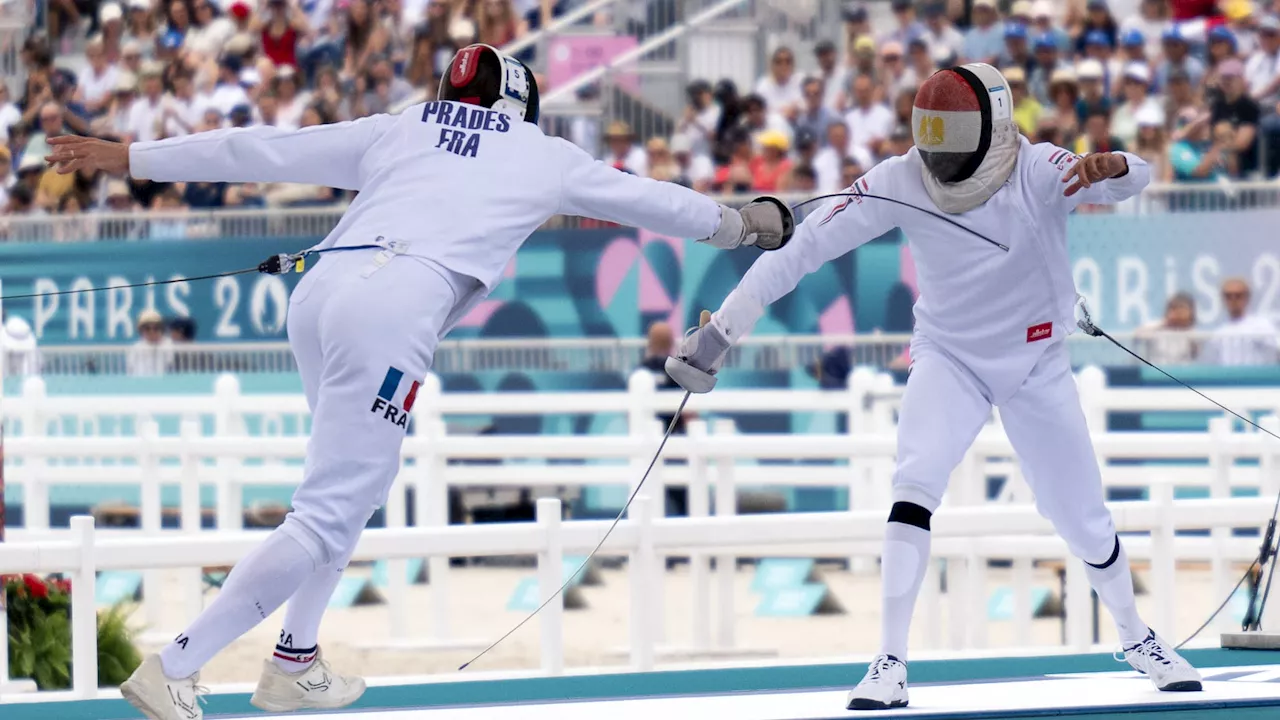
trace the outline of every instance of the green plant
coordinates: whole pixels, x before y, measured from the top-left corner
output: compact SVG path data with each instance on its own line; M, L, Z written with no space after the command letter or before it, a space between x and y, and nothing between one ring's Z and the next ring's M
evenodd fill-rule
M10 672L13 677L25 677L34 680L41 690L65 689L71 686L71 651L70 602L71 584L63 579L45 579L29 574L0 578L7 602ZM118 686L141 662L122 608L116 607L97 615L99 686Z

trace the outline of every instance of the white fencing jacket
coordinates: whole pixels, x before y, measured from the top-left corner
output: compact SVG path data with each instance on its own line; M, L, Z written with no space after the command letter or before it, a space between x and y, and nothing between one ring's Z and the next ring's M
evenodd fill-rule
M873 198L836 198L808 216L787 246L759 257L718 311L716 319L734 341L749 333L768 305L792 291L803 276L896 227L904 229L916 267L919 296L914 306L915 330L967 366L988 389L991 401L1000 402L1016 391L1046 347L1074 331L1075 290L1067 248L1067 216L1080 204L1117 203L1138 193L1149 183L1149 168L1143 160L1125 152L1130 172L1064 198L1063 176L1079 157L1051 144L1033 145L1022 137L1016 168L1004 186L986 203L966 213L946 216L1009 248L1007 252L944 221L917 210ZM921 159L913 147L906 155L881 162L850 190L893 198L938 213L923 185Z
M539 127L478 106L436 100L412 106L399 115L377 115L353 121L286 131L271 127L221 130L130 146L130 172L136 177L160 181L247 182L293 182L360 191L340 221L317 249L368 244L380 236L408 243L406 254L424 258L493 289L515 253L532 232L556 214L580 215L685 238L707 239L718 229L721 213L718 203L687 188L626 174L604 164L565 140L544 135Z

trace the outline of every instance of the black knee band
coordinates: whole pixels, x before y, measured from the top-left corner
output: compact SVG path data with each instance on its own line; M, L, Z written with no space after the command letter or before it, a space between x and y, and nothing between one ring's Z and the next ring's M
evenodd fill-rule
M1115 544L1112 552L1109 558L1102 564L1096 564L1085 562L1086 565L1101 570L1109 567L1117 561L1120 551L1120 543L1119 543L1118 534L1115 539Z
M932 513L923 507L909 502L894 502L887 522L895 522L920 528L926 531L930 531L930 521Z

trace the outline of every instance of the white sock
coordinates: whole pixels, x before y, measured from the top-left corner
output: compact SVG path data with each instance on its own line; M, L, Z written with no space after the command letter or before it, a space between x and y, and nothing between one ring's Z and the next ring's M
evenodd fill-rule
M284 625L272 659L285 672L297 674L310 667L318 652L318 631L331 597L342 577L343 571L332 566L326 566L313 572L288 601Z
M264 620L291 596L315 569L315 562L309 553L298 541L278 528L257 548L237 564L229 575L218 596L183 633L161 651L161 660L165 675L173 679L189 677L199 671L216 653Z
M882 559L882 638L881 653L891 656L906 663L909 631L915 604L926 570L930 552L931 534L927 529L891 520L886 526L885 543Z
M1140 643L1148 636L1149 629L1137 612L1130 565L1122 544L1117 537L1112 557L1102 563L1103 568L1085 561L1086 571L1091 585L1101 601L1113 616L1121 643L1127 647Z

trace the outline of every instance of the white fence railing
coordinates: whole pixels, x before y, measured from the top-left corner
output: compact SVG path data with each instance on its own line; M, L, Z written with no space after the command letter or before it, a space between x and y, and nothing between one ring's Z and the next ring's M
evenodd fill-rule
M641 671L654 669L657 639L662 636L662 592L660 556L691 553L698 577L694 592L709 590L705 562L708 552L719 557L717 571L727 578L717 605L719 639L732 641L732 557L743 554L807 555L816 547L876 552L883 526L883 512L654 519L648 495L639 497L629 517L610 538L606 552L629 556L631 666ZM98 696L94 592L96 571L107 569L162 569L234 564L261 539L246 533L167 533L161 543L154 537L103 537L95 533L91 517L77 517L70 531L42 541L0 545L0 572L68 573L72 579L73 697L86 699ZM972 649L984 646L987 621L985 587L988 558L1014 559L1015 573L1029 577L1032 559L1061 558L1067 565L1067 635L1072 648L1089 648L1089 592L1083 564L1067 557L1065 547L1031 506L946 508L934 518L934 555L947 560L952 646ZM1130 558L1149 561L1157 607L1151 617L1157 627L1173 628L1178 595L1174 581L1178 560L1247 561L1255 551L1255 540L1176 537L1178 529L1211 527L1217 530L1264 525L1271 509L1266 498L1175 501L1167 484L1152 502L1117 503L1111 506L1119 531L1150 533L1126 540ZM363 534L355 559L420 557L425 550L435 557L530 553L538 556L539 593L544 597L560 585L565 553L592 549L605 528L606 522L561 522L561 506L556 499L539 500L536 523L376 530ZM555 600L539 616L541 670L549 675L563 672L563 601ZM919 612L924 626L936 628L940 603L935 565L925 586ZM1031 619L1030 583L1015 584L1015 624L1029 632ZM695 643L709 643L711 605L694 605ZM8 636L2 617L0 639ZM433 588L441 578L431 575Z
M433 370L441 374L486 371L632 372L644 358L647 339L640 337L618 338L485 338L442 341L434 357ZM850 365L881 369L906 368L909 333L873 333L853 334L749 336L729 352L724 368L763 371L785 371L815 368L827 352L840 348L849 350ZM287 342L261 343L195 343L173 346L164 374L198 372L210 373L296 372L296 365ZM132 375L129 359L130 345L78 344L43 346L34 351L12 352L5 369L11 374L70 375ZM1190 331L1143 334L1113 333L1117 340L1163 366L1175 366L1188 361L1210 363L1214 332ZM1136 359L1102 340L1075 333L1067 340L1073 366L1129 367L1139 364ZM1253 339L1242 335L1231 342L1247 343Z
M47 396L40 378L27 378L21 395L4 398L3 415L14 432L6 440L7 481L22 486L26 524L10 538L20 543L58 540L49 553L8 561L10 548L0 549L0 573L37 559L27 571L69 567L84 560L65 546L65 532L49 529L49 489L58 484L126 483L141 487L140 530L104 537L96 556L101 567L144 569L144 618L153 632L176 630L161 627L161 567L185 567L183 610L189 620L203 605L198 566L233 563L253 540L241 530L244 485L296 485L305 453L305 402L300 395L243 395L234 376L222 377L213 396ZM848 391L724 390L697 398L690 407L705 419L689 423L689 435L671 438L665 456L686 459L686 465L656 465L645 493L659 499L668 483L689 486L691 522L655 521L654 552L693 553L691 630L695 652L730 651L735 647L732 570L735 556L849 557L855 570L873 568L896 449L894 413L899 391L889 376L862 370L852 374ZM434 375L423 384L403 453L406 460L386 507L389 530L371 533L359 557L390 558L388 598L391 621L398 634L408 613L405 558L428 556L431 637L402 641L421 646L457 646L449 616L449 555L535 554L544 547L536 529L446 527L449 488L512 486L536 488L543 496L565 486L608 485L632 488L657 447L661 429L654 415L675 410L678 394L657 392L648 373L634 374L627 392L543 393L443 393ZM1229 528L1262 525L1280 485L1280 442L1256 432L1235 432L1226 418L1215 419L1209 433L1105 432L1107 411L1206 410L1202 400L1186 390L1108 388L1099 370L1088 368L1077 377L1107 486L1147 487L1153 502L1116 504L1121 529L1158 533L1128 541L1131 557L1154 561L1158 626L1173 628L1174 576L1160 569L1169 557L1208 561L1215 595L1230 589L1234 562L1248 561L1256 551L1257 538L1233 537ZM953 478L947 505L974 522L938 532L937 554L948 560L952 604L946 642L955 648L982 645L987 615L977 611L987 559L1014 559L1018 593L1027 593L1032 559L1066 559L1066 550L1034 512L1007 439L995 421L982 431ZM609 411L627 416L625 436L471 436L448 433L444 418ZM735 516L740 486L831 486L848 488L852 512L765 518ZM742 435L716 413L775 412L778 408L849 413L848 434ZM661 634L662 573L645 569L637 589L649 614L633 618L632 652L638 667L651 666L653 633ZM1267 388L1220 390L1222 400L1242 411L1274 413L1280 406L1280 390ZM935 577L922 599L922 622L933 645L944 642ZM161 531L161 486L180 486L181 532ZM562 544L565 552L589 549L605 526L595 522L575 522ZM200 486L216 487L218 532L201 533ZM128 417L141 430L135 435L94 436L105 419ZM1083 573L1068 572L1068 616L1087 617L1080 605ZM1111 464L1150 458L1208 460L1208 468ZM605 552L635 554L643 547L629 524ZM1210 500L1173 501L1174 488L1207 485ZM1010 477L995 506L987 502L986 479L994 474ZM157 419L181 417L181 433L160 437ZM406 530L406 487L413 487L417 528ZM1072 648L1089 643L1088 633L1070 624L1067 639ZM183 553L134 554L135 547L173 547L177 541ZM1172 537L1175 529L1214 528L1208 537ZM779 467L757 462L781 459L824 462ZM1231 499L1236 488L1255 488L1260 499ZM259 421L267 437L246 437L245 426ZM718 556L713 605L709 553ZM284 436L287 417L296 416L298 435ZM1015 623L1030 623L1029 602L1021 607ZM201 435L199 423L212 418L213 436ZM381 538L415 538L405 547ZM478 458L497 464L450 464ZM939 527L948 527L949 509L940 514ZM1280 426L1272 415L1262 421L1274 430ZM573 460L581 464L540 464L549 460Z
M137 240L151 237L153 220L162 229L166 240L178 238L250 238L283 237L314 241L327 235L336 225L345 209L344 204L330 207L164 211L141 211L129 213L96 213L85 216L0 216L0 240L12 242ZM1169 212L1200 212L1274 208L1280 206L1280 182L1260 181L1204 185L1159 184L1150 186L1139 199L1116 206L1089 206L1088 212L1154 214ZM581 218L557 215L544 226L548 229L572 229L580 226ZM716 196L716 200L731 205L741 205L753 199L754 195ZM804 195L782 195L787 204L794 204L812 197Z

